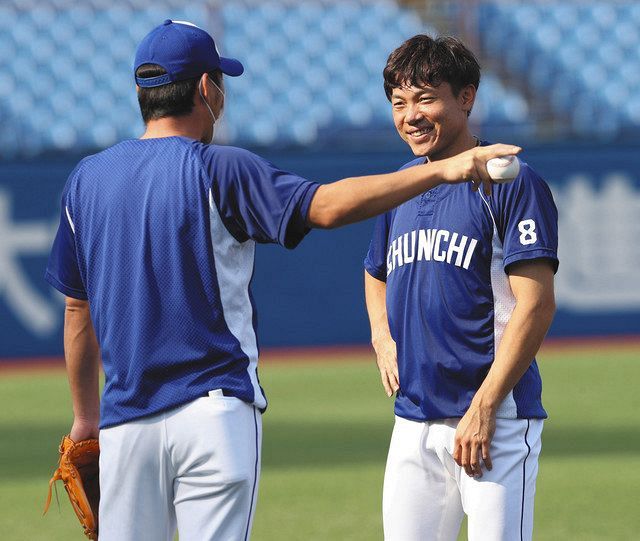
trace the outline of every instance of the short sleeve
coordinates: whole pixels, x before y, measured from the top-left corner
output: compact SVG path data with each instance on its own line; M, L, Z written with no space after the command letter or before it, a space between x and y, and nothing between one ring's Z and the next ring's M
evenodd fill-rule
M78 299L87 300L87 294L82 279L77 258L75 234L71 207L68 194L68 187L73 181L75 170L68 180L62 195L60 219L58 229L51 250L45 274L45 280L64 295Z
M307 216L312 199L319 185L294 174L282 170L260 157L246 150L232 147L210 146L205 151L204 161L211 179L211 192L225 226L236 239L242 242L249 239L262 243L277 243L287 248L295 248L310 230L307 224Z
M550 190L545 181L524 162L521 165L521 172L514 182L496 186L494 192L497 198L492 201L497 207L496 212L498 229L503 244L504 256L503 266L505 271L514 263L525 260L548 259L556 272L559 264L557 253L558 243L558 212Z
M390 218L390 211L377 217L374 227L373 233L368 252L365 258L364 263L365 270L373 277L381 281L386 282L387 272L387 265L386 261Z

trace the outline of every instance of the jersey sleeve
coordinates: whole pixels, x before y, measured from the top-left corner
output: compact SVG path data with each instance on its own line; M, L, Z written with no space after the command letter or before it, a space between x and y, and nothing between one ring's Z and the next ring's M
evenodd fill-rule
M503 267L506 272L510 265L523 260L546 259L550 261L556 272L559 264L557 253L558 245L558 212L550 190L545 181L522 161L520 174L513 182L494 186L497 197L494 202L497 206L496 213L498 231L503 244L504 256Z
M77 257L75 233L73 222L73 213L69 196L69 187L73 182L78 169L76 168L69 178L62 194L60 219L58 229L53 243L45 273L45 280L64 295L78 299L87 300L87 295L80 271Z
M212 184L211 191L223 221L231 234L240 242L251 239L261 243L276 243L288 248L295 248L310 230L306 222L311 201L319 185L294 174L281 170L266 160L248 151L232 147L210 147L208 156L206 160Z
M381 281L386 282L387 272L387 261L386 263L389 229L390 213L388 212L377 217L374 227L374 229L368 252L365 258L364 263L365 270L373 277Z

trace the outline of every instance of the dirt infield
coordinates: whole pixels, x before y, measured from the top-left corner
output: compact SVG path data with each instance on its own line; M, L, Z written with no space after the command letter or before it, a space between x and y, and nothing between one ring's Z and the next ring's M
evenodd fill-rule
M290 347L264 348L260 358L262 363L338 362L347 357L354 359L361 358L362 361L373 361L373 349L368 345L337 345L330 346ZM620 350L638 350L640 359L640 335L581 337L563 338L548 338L543 345L540 355L554 354L566 351L595 350L615 349ZM9 374L56 371L64 370L64 358L57 356L50 357L27 357L0 359L0 376Z

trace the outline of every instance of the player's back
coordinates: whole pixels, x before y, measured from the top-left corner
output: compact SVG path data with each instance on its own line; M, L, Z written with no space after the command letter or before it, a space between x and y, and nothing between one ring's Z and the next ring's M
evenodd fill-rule
M181 137L126 141L82 161L67 184L70 219L73 223L79 268L86 290L107 376L101 422L104 426L151 414L188 401L212 388L225 387L251 403L254 391L246 375L248 359L225 322L220 289L226 286L217 278L212 239L209 197L211 182L199 156L197 143Z

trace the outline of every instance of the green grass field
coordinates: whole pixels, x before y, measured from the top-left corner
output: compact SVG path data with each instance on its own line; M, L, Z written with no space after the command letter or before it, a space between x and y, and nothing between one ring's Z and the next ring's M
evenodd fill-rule
M382 392L372 358L350 357L341 362L263 363L260 375L271 402L264 420L263 471L252 539L257 541L288 540L303 541L382 540L380 512L382 480L387 446L393 421L391 401ZM582 351L548 351L539 358L544 381L544 401L550 416L545 428L537 497L535 540L631 540L640 538L640 397L640 350L588 348ZM6 541L84 539L61 486L59 512L55 503L46 518L41 517L49 477L56 463L57 444L70 425L70 403L64 373L0 374L0 538Z

